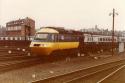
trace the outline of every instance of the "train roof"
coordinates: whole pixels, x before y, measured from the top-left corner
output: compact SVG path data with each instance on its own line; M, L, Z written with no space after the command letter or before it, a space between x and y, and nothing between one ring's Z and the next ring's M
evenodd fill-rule
M64 34L70 34L79 35L83 35L83 34L87 36L87 35L90 36L88 35L98 37L101 36L99 37L103 36L107 36L108 37L113 35L97 34L98 33L85 32L78 31L69 29L70 30L63 28L65 27L43 27L37 32L35 33L51 33ZM116 37L118 35L114 35Z
M79 35L84 33L83 32L72 30L65 29L62 27L44 27L40 29L37 33L41 33L45 32L52 33L65 34L74 34L78 35L79 33Z

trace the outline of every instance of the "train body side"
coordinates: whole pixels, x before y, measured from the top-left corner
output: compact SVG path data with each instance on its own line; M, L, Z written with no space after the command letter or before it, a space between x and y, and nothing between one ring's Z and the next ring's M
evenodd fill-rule
M63 30L65 29L58 29L60 30L53 28L45 28L41 29L38 33L35 34L41 35L42 38L45 34L48 35L47 40L43 39L39 39L39 37L34 39L35 40L31 42L30 47L32 52L42 56L45 55L50 55L54 53L64 54L67 53L77 53L79 52L85 54L92 53L96 53L106 51L111 51L112 49L112 45L115 50L118 48L119 44L119 42L125 42L125 37L120 37L114 36L114 43L112 44L112 36L99 35L85 34L79 32L67 31Z
M49 55L53 53L51 52L57 52L63 50L73 49L78 48L79 44L79 42L32 42L30 46L32 52L37 54L40 55ZM37 46L34 46L35 45Z
M77 49L79 46L79 39L77 35L75 35L64 33L60 33L57 31L52 29L44 28L46 29L42 29L39 33L36 34L40 34L45 35L46 33L49 37L49 35L52 37L48 38L47 42L46 40L42 40L38 41L37 40L36 38L34 42L33 40L30 45L31 50L32 52L37 54L40 55L49 55L53 53L53 52L56 53L54 52L59 52L68 50L67 52L71 49Z

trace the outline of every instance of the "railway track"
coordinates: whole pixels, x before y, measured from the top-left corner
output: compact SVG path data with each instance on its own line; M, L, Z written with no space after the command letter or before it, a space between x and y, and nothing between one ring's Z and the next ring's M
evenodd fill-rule
M55 57L51 58L53 59L49 58L49 62L48 60L47 62L48 58L45 58L37 56L31 56L33 55L29 56L28 53L30 53L30 50L26 47L19 47L13 46L7 47L9 46L5 47L7 46L4 46L0 47L0 73L3 73L7 71L18 69L22 68L36 65L40 64L47 63L59 60L59 59L58 59ZM10 53L7 51L11 51L11 53ZM23 50L24 48L25 50L25 51ZM61 59L63 58L59 58Z
M13 46L9 47L1 46L0 49L0 58L2 56L15 55L25 55L29 53L30 53L30 49L26 47L17 47L15 46L11 47Z
M103 72L107 72L107 75L108 74L113 71L120 67L120 66L125 65L125 60L121 60L121 61L114 62L106 64L99 65L94 67L84 69L80 69L75 71L72 71L68 73L63 73L59 75L53 76L46 78L36 81L31 82L34 83L98 83L96 82L101 83L99 82L98 82L101 78L98 77L97 74L105 75L106 73ZM93 79L90 78L95 78L93 77L97 76L97 78ZM90 79L92 80L87 80ZM103 75L102 77L104 77Z
M0 73L2 73L6 71L14 70L14 69L26 67L34 65L39 63L43 63L42 62L40 57L32 56L28 56L27 53L30 53L29 49L25 49L28 47L19 47L13 46L7 47L9 46L5 47L7 46L1 46L0 49Z
M4 60L1 61L0 59L0 73L3 73L8 71L22 68L31 66L35 65L40 64L44 61L40 60L42 59L38 57L31 57L27 58L27 56L24 60L24 58L18 59L20 58L16 59L18 57L14 57L14 61L13 59L10 60L6 59L3 61Z

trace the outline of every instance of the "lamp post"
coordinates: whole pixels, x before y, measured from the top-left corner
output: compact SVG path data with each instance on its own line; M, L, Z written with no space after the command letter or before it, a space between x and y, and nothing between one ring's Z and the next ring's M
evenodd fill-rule
M109 14L110 17L111 15L113 19L112 24L112 57L114 54L114 49L113 51L114 45L114 27L115 19L115 15L118 15L118 13L116 13L114 8L113 7L113 12Z

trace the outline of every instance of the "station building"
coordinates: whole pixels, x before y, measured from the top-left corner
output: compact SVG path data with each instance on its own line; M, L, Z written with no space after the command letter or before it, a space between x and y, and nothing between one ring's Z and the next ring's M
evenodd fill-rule
M28 38L26 37L34 36L35 32L35 21L32 19L28 17L27 17L23 19L14 20L6 23L6 36L15 37L21 37Z

